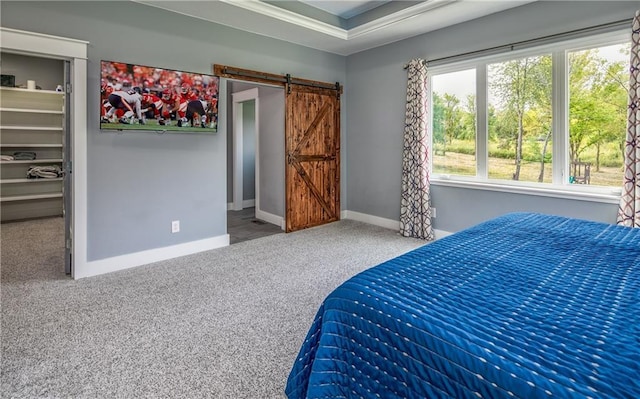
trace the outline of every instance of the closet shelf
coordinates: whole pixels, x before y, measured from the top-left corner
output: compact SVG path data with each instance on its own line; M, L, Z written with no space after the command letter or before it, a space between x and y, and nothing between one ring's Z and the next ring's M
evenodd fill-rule
M52 90L31 90L23 88L13 87L9 87L3 86L0 90L5 91L21 92L25 94L33 94L37 96L44 95L61 96L65 95L63 94L65 93Z
M0 198L0 202L8 202L21 201L36 200L43 199L60 198L64 195L61 193L51 193L47 194L38 194L28 195L16 196L4 197Z
M43 163L59 163L63 162L63 159L35 159L33 160L4 160L0 161L0 164L24 164Z
M0 125L0 129L3 130L16 130L39 131L62 131L63 129L62 127L52 126L29 126L17 125L13 126L9 125Z
M65 114L63 110L48 110L38 109L18 108L0 107L0 111L3 112L29 113L48 114L61 115Z
M41 183L55 181L61 181L64 179L61 177L59 178L28 178L4 179L0 180L0 184L10 184L31 183Z
M39 147L46 148L61 148L64 146L61 144L2 144L1 147L8 148L41 148Z
M0 92L0 111L1 115L0 128L0 147L2 154L9 155L19 151L27 151L36 153L35 159L0 160L0 182L2 190L0 201L2 208L1 222L35 217L56 216L64 213L64 177L48 178L27 178L30 166L50 164L60 166L64 163L65 135L64 123L65 119L65 93L47 90L33 90L1 87Z

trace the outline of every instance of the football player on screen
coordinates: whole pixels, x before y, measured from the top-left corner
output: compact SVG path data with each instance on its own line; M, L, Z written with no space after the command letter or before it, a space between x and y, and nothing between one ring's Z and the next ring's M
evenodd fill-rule
M162 93L162 99L163 104L161 114L161 118L159 121L159 125L171 125L171 120L175 120L180 104L180 100L178 95L169 88L165 88Z
M111 83L104 79L101 79L101 119L105 119L105 117L110 108L112 107L108 100L109 95L113 93L114 89Z
M127 91L115 91L108 96L108 101L112 107L107 113L104 118L105 123L109 121L116 110L123 110L124 112L123 116L119 119L119 122L125 124L133 124L137 122L141 124L145 124L145 121L143 117L141 104L142 98L139 87L135 87L131 90Z
M147 119L154 119L159 120L162 116L161 117L162 109L164 104L161 98L156 95L151 93L149 89L145 89L145 91L142 95L142 101L141 99L142 107L142 112Z

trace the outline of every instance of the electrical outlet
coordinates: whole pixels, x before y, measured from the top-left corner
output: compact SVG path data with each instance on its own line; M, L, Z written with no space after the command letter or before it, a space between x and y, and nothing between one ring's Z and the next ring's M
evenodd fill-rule
M174 233L178 233L180 230L180 221L178 220L171 222L171 232Z
M432 217L435 218L436 218L436 209L434 206L432 209Z

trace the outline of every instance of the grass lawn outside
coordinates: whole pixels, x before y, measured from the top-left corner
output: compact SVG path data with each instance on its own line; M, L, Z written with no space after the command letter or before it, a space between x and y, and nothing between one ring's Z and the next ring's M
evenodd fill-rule
M442 174L475 176L476 172L476 160L474 155L463 154L451 152L447 152L446 156L438 155L433 155L433 174ZM591 172L591 185L615 187L621 187L623 179L623 172L621 167L607 167L601 166L598 172L595 171L595 165L592 165ZM489 177L491 179L511 180L515 169L514 160L490 157L488 161ZM538 182L538 178L540 171L540 162L534 162L522 161L519 181L528 182ZM552 163L546 163L543 183L552 183Z

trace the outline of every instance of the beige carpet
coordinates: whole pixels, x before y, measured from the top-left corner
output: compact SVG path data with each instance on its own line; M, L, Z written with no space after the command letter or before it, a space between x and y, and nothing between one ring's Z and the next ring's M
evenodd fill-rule
M393 231L351 221L343 221L290 234L279 234L181 258L100 276L74 281L64 275L62 261L62 218L30 222L2 224L1 283L2 322L1 393L6 398L187 398L256 399L281 398L289 371L310 324L323 298L346 279L365 269L423 244L418 240L403 238Z

